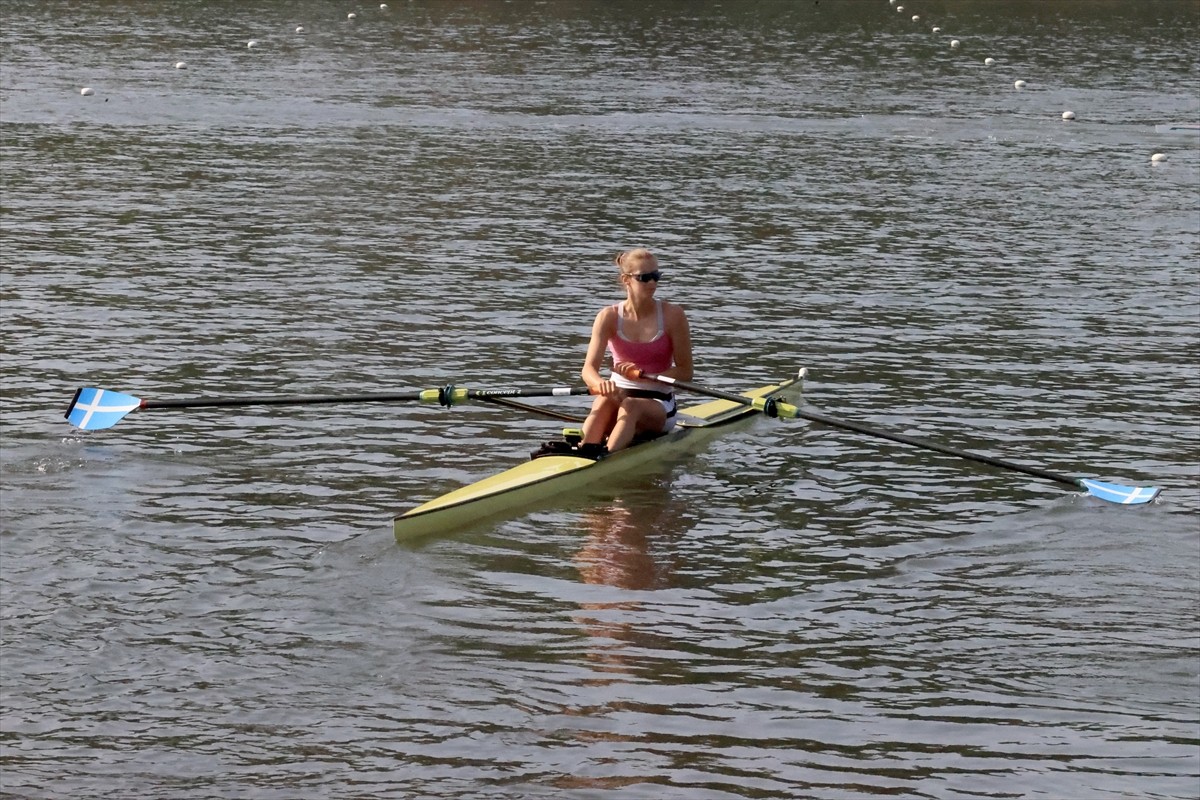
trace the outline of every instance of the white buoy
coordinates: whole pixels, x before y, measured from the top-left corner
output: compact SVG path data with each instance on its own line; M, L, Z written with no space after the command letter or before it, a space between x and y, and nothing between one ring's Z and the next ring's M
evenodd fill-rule
M178 61L174 63L174 69L181 70L186 68L187 66L186 62L182 61Z
M989 57L984 60L984 64L988 66L993 66L996 62L994 58Z
M898 0L889 0L889 4L893 6L894 6L897 4Z
M357 18L357 14L353 12L349 12L347 16L348 19L352 20Z
M903 6L897 6L895 10L899 13L904 13L905 9Z
M252 39L247 42L247 48L252 48L256 47L259 43L257 40Z
M90 87L83 87L80 91L81 96L90 96L94 95L94 89Z
M387 3L381 3L380 5L380 9L383 10L387 10L389 7Z
M1072 121L1076 119L1076 114L1072 111L1067 110L1062 113L1062 119L1065 121Z
M1025 80L1018 80L1014 82L1014 87L1019 90L1026 88L1027 84Z
M960 40L955 39L950 42L951 48L958 49L961 45Z
M298 34L303 34L307 31L306 30L303 26L297 26L295 29L295 33Z
M934 33L940 33L942 30L942 28L938 26L934 26L932 29L933 34Z
M1168 158L1166 154L1160 153L1154 153L1151 158L1152 163L1161 163L1167 161Z
M919 22L920 20L920 16L918 15L913 15L912 17L912 21L915 22Z

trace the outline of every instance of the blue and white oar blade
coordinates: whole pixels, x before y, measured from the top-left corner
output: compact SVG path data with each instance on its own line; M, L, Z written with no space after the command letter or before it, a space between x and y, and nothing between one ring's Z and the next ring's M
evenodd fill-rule
M79 388L65 415L70 424L85 430L103 429L113 426L128 413L140 407L142 401L134 396L97 388Z
M1152 501L1159 493L1161 489L1154 487L1134 487L1102 482L1089 479L1080 479L1079 483L1091 495L1110 502L1121 504L1142 504Z

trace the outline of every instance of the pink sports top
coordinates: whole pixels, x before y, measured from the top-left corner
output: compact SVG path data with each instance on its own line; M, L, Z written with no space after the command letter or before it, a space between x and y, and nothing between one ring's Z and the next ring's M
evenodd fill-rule
M609 339L608 348L614 359L614 363L631 362L647 372L657 374L671 368L673 360L673 343L671 337L665 331L662 301L656 299L657 329L655 335L647 342L634 341L626 338L623 332L623 317L621 313L621 302L614 305L617 316L616 335ZM633 381L614 373L611 378L619 387L628 389L632 388L643 389L669 394L669 389L662 384L652 381L639 380Z

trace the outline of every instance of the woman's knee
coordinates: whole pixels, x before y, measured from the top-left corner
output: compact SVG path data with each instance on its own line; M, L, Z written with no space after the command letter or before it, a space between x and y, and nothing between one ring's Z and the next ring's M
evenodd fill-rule
M639 429L659 429L665 422L665 414L657 403L651 405L641 398L633 398L622 403L617 415L618 421L622 420L627 424L633 424Z
M594 400L592 406L592 413L614 413L618 411L620 407L620 402L619 398L608 396L597 396Z
M619 417L628 419L632 421L637 419L644 413L644 408L639 402L639 398L626 398L621 402L617 413Z

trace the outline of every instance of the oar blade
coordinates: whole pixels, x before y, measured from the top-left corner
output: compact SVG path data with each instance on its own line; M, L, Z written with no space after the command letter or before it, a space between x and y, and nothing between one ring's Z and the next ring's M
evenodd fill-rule
M1156 487L1134 487L1097 481L1089 479L1079 479L1080 486L1087 490L1088 494L1110 502L1121 504L1142 504L1150 502L1160 493L1160 489Z
M108 390L88 387L78 389L64 417L73 425L83 430L94 430L112 427L128 413L141 407L142 401L137 397Z

